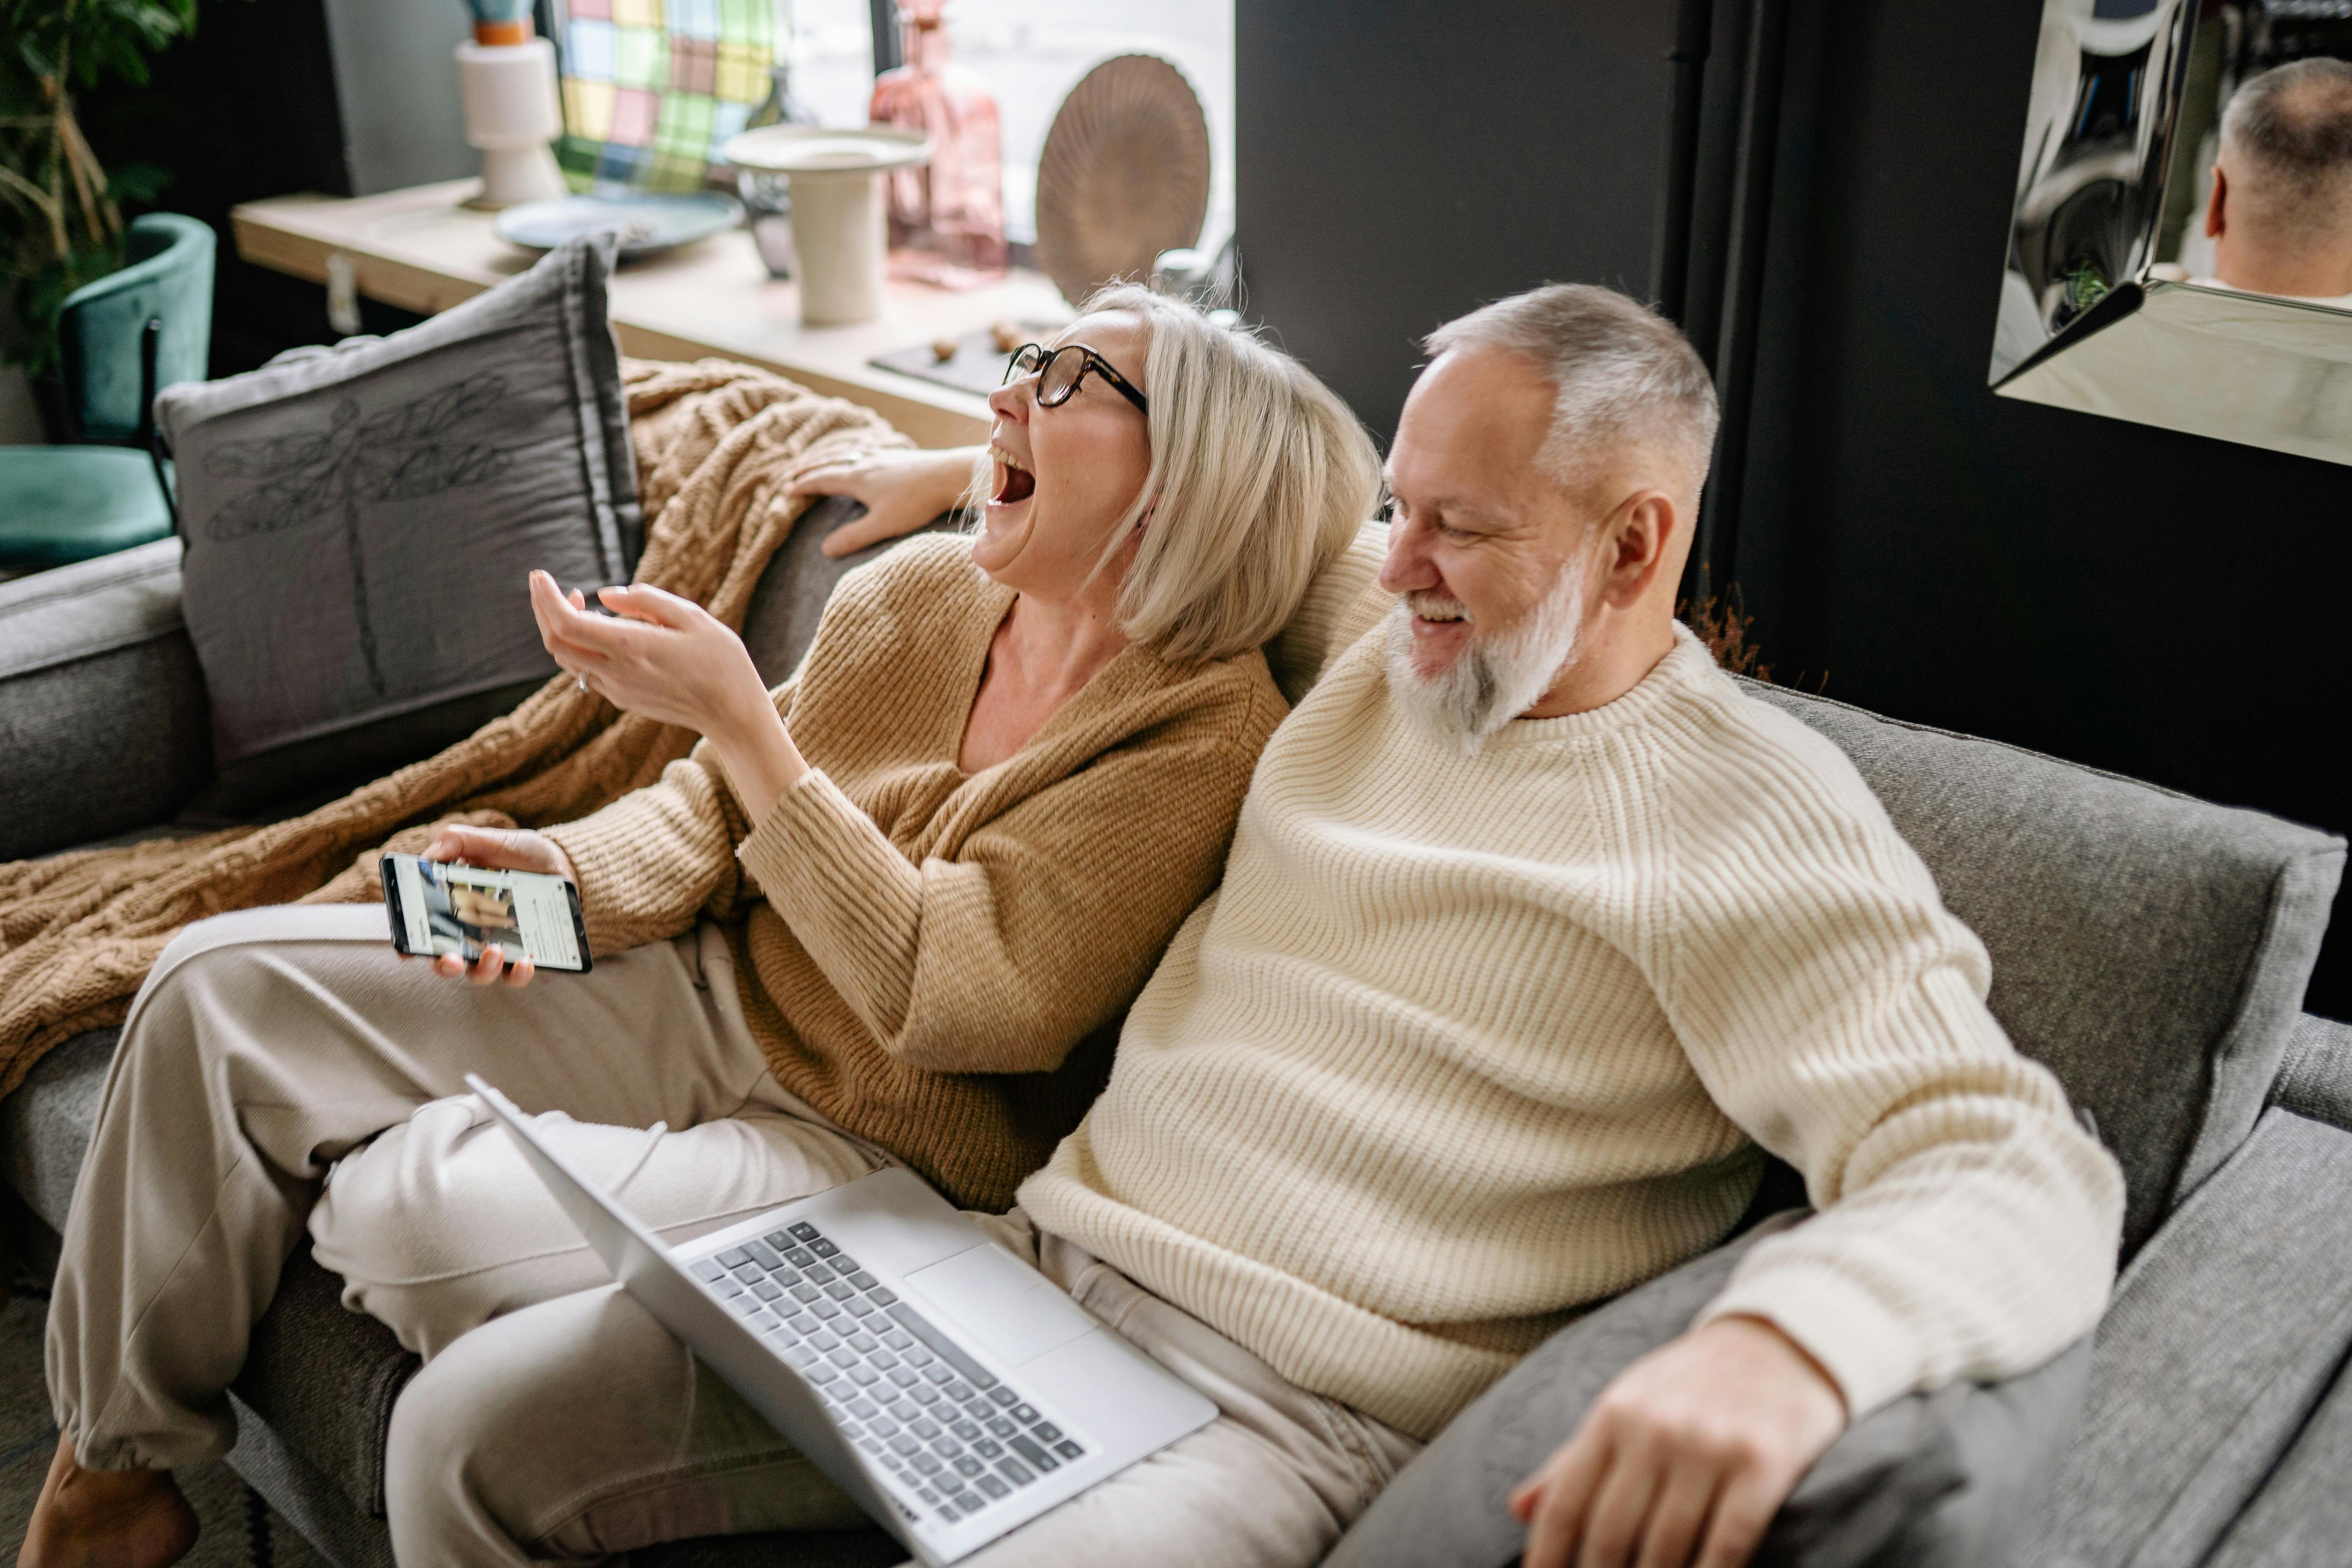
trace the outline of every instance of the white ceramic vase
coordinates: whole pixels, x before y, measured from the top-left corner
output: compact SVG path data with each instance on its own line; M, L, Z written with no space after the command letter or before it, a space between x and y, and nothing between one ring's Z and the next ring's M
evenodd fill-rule
M886 246L885 216L877 177L889 170L928 162L930 143L918 135L885 129L836 131L807 126L778 125L745 132L728 142L720 155L738 168L788 174L791 181L791 225L797 258L802 322L807 326L844 326L875 319L882 313Z
M486 45L468 40L456 47L467 142L484 153L483 191L472 205L493 209L565 195L569 192L548 144L562 130L553 48L548 39L535 37L515 44Z

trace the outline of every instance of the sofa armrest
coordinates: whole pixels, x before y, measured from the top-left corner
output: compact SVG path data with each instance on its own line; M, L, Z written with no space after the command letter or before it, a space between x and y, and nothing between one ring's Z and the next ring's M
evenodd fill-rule
M2305 1013L2296 1018L2268 1102L2305 1117L2352 1131L2352 1026Z
M203 678L180 616L179 542L166 541L0 584L0 861L27 858L169 818L213 776L209 716Z

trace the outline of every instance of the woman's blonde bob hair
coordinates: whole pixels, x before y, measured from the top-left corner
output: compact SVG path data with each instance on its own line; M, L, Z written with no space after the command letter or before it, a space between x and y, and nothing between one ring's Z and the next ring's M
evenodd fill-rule
M1298 363L1246 332L1215 324L1193 304L1133 285L1111 285L1089 297L1080 314L1120 311L1140 318L1150 337L1144 374L1151 463L1138 497L1108 536L1103 562L1112 562L1139 521L1146 524L1118 602L1118 625L1129 639L1173 661L1224 659L1270 641L1292 616L1315 576L1344 552L1376 506L1381 479L1376 447L1347 406Z

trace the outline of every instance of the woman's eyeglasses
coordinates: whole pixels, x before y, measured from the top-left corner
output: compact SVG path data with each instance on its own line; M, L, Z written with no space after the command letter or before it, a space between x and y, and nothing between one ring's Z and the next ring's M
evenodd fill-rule
M1040 407L1056 407L1068 401L1088 373L1097 374L1148 417L1149 407L1145 395L1097 353L1083 345L1072 344L1051 350L1034 342L1023 346L1012 355L1003 379L1006 384L1022 376L1034 374L1037 378L1036 401Z

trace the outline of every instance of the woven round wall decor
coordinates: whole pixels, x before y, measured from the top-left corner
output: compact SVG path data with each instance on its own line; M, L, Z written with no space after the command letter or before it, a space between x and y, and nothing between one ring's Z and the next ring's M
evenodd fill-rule
M1110 58L1086 74L1063 102L1048 132L1040 163L1036 191L1036 262L1074 305L1112 279L1147 282L1160 251L1192 246L1199 240L1210 194L1211 152L1205 116L1189 83L1175 67L1156 56L1129 55Z

